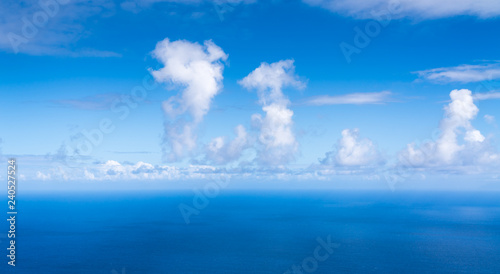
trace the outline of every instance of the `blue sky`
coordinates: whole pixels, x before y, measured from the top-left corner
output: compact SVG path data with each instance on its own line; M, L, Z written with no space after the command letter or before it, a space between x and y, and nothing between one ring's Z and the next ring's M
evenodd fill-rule
M25 181L116 181L139 180L167 181L203 180L215 176L229 176L251 182L256 180L306 182L365 182L392 187L399 183L429 184L460 178L477 187L493 188L500 177L499 131L498 126L500 89L499 26L500 4L487 0L432 3L425 1L343 1L339 0L269 1L100 1L54 1L3 4L1 14L5 20L0 23L0 93L1 154L5 157L17 157ZM346 47L353 52L345 54Z

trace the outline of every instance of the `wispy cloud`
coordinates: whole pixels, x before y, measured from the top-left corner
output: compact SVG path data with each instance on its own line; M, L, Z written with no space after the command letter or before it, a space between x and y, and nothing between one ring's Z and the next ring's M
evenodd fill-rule
M340 95L333 96L327 95L317 96L310 98L306 99L303 104L315 106L328 105L353 104L359 105L366 104L381 104L389 102L394 101L391 97L392 93L388 91L381 91L383 92L363 93L355 93Z
M485 116L483 117L486 122L490 124L494 124L495 122L495 117L492 115L485 114L487 115L483 115Z
M133 12L138 12L144 9L151 8L154 4L163 3L185 4L194 5L212 4L220 9L230 9L237 5L242 4L248 4L257 2L257 0L140 0L132 1L126 0L128 1L124 1L119 5L124 9Z
M488 63L475 65L465 64L453 67L447 67L437 68L415 72L422 79L440 83L451 83L455 82L460 83L469 83L474 82L489 81L497 79L500 79L500 62L494 62L492 63Z
M473 16L481 18L488 18L495 17L500 15L500 2L492 0L452 0L430 1L400 0L373 0L369 1L361 0L303 0L304 2L313 6L318 6L342 15L361 19L365 19L369 18L376 19L380 16L380 12L386 10L390 11L392 18L434 19L464 15Z
M189 6L203 5L203 9L215 10L219 16L233 9L236 5L253 3L257 0L157 0L123 1L119 4L112 0L73 0L69 1L49 0L28 0L26 1L0 1L0 50L8 52L36 55L48 55L78 57L121 57L120 53L109 50L82 47L80 42L91 36L96 23L99 19L113 16L121 10L139 12L161 2ZM193 12L192 17L200 17L204 12Z
M123 95L114 93L108 93L104 94L98 94L90 96L85 97L80 99L68 99L54 100L51 102L57 106L61 106L74 108L86 110L106 110L110 109L114 102L119 102Z
M495 92L494 90L493 92L483 93L475 93L473 97L474 97L475 100L485 100L496 99L500 99L500 92Z
M4 1L0 2L0 45L0 49L8 52L23 53L34 55L61 55L75 57L117 57L121 54L110 51L88 48L80 48L76 46L80 40L84 39L90 35L90 30L86 28L90 19L110 16L116 12L114 2L110 0L99 0L85 1L81 0L63 1L40 1L30 0L28 1Z

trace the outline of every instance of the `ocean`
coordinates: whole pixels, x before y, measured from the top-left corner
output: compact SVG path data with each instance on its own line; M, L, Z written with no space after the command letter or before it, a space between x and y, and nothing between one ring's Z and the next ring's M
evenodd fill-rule
M345 191L228 191L193 201L194 192L137 192L114 193L72 193L19 195L17 203L18 213L16 227L16 267L7 266L7 222L3 221L0 226L3 230L0 244L4 253L1 273L105 273L118 274L141 273L500 273L500 194L496 193Z

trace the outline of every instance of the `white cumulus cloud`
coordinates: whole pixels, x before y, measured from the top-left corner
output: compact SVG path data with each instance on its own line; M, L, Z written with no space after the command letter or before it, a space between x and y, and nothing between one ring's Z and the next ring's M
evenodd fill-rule
M384 162L382 157L375 144L369 139L365 138L361 139L359 136L359 129L346 129L342 131L342 137L338 142L334 151L328 152L326 153L326 157L319 161L324 165L347 166L371 166L381 164Z
M219 137L215 138L210 142L206 148L206 154L207 158L215 163L219 164L223 164L237 160L241 157L243 151L251 145L251 139L245 129L242 125L238 125L235 130L236 137L228 143L225 137Z
M297 88L303 88L306 84L299 80L296 74L293 60L284 60L270 64L263 63L243 79L239 81L240 85L248 89L255 89L258 93L260 103L265 114L263 118L261 114L253 114L252 121L255 126L261 130L258 139L263 146L259 154L259 160L265 163L272 164L283 164L293 160L298 149L298 145L293 132L293 111L289 108L290 102L281 90L285 87L290 86Z
M474 102L471 91L466 89L451 91L450 95L451 101L448 105L444 107L445 114L440 124L440 136L434 141L430 141L418 146L414 143L408 145L406 149L400 155L400 161L405 164L415 167L434 166L434 167L474 165L491 164L498 160L498 155L482 133L471 125L471 121L475 119L479 111Z
M197 126L208 112L213 98L220 92L222 85L224 64L222 62L228 57L223 50L211 41L205 41L203 45L183 40L171 41L167 38L157 44L152 55L162 63L163 68L151 72L156 81L175 85L181 88L181 92L175 96L173 96L163 103L163 110L170 119L165 122L165 143L171 145L165 157L169 161L176 161L183 158L196 147L196 130Z

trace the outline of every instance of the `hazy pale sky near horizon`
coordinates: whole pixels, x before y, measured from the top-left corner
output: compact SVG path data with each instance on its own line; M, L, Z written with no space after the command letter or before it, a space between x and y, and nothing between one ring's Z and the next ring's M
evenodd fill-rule
M149 1L47 1L2 2L0 29L0 122L1 154L3 159L17 157L22 181L113 181L146 180L167 181L206 180L225 175L243 181L292 181L296 184L318 181L327 184L364 182L357 187L408 183L438 185L448 189L494 187L500 182L499 108L500 90L500 2L483 0L443 1L378 0L370 1L320 0L286 1L231 0ZM461 183L449 183L459 178Z

